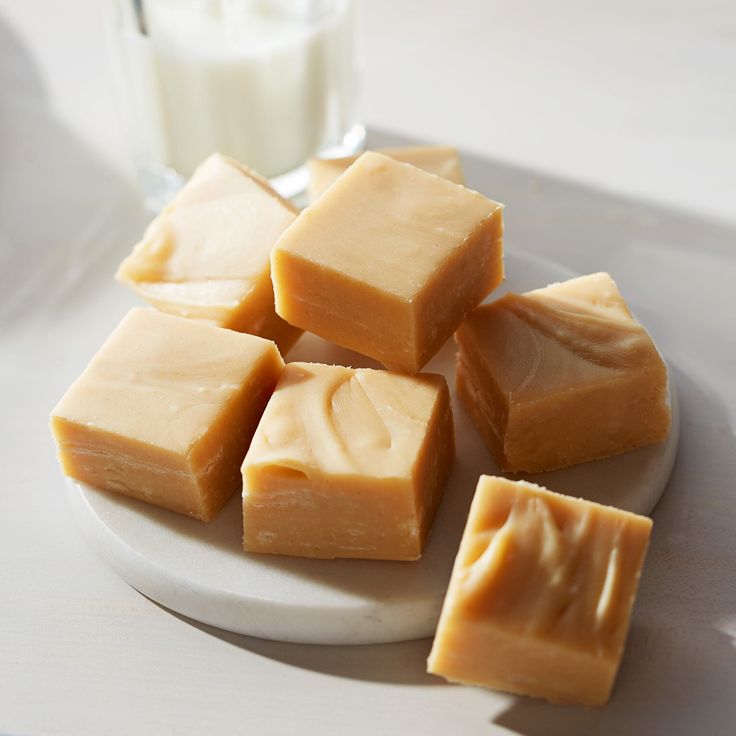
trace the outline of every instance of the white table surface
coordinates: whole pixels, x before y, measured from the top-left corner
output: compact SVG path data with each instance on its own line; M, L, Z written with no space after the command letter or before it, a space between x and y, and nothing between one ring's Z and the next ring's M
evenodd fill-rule
M379 142L403 136L460 145L471 184L507 203L508 241L582 271L609 269L672 362L683 408L681 450L669 488L654 514L655 530L622 669L611 703L601 711L569 708L447 684L423 674L429 640L376 647L332 648L285 645L226 634L173 616L133 591L87 548L72 522L47 425L49 410L132 300L108 278L145 221L130 181L110 85L100 0L0 0L0 370L2 450L0 504L0 733L16 734L300 733L305 734L733 734L736 729L736 229L736 13L732 1L506 2L483 0L370 0L366 4L364 116Z

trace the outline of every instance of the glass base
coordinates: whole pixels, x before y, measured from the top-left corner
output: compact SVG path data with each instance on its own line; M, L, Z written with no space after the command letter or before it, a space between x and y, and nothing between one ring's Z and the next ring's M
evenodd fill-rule
M157 214L171 201L186 182L186 178L170 167L158 166L151 164L142 164L137 167L137 175L139 186L143 195L145 208L152 213Z
M140 165L137 171L139 184L143 194L146 208L153 213L158 213L170 202L186 182L187 178L170 167L149 164ZM304 194L308 184L308 171L305 163L293 170L272 178L268 181L280 195L295 202L296 206L304 206L306 203ZM354 155L363 149L366 133L364 125L355 124L345 135L339 144L327 146L319 150L315 155L320 157L331 158L342 157Z

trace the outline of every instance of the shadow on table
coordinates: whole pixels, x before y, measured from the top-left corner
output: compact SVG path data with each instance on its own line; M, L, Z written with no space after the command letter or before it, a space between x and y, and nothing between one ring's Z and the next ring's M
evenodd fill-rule
M403 685L443 685L443 681L426 673L426 661L431 645L430 638L391 644L351 646L328 646L288 643L254 638L228 632L197 622L156 604L181 621L223 641L252 653L287 665L328 675L364 681Z
M104 272L112 289L116 288L112 279L115 267L139 235L147 218L140 196L131 183L63 123L54 113L40 72L35 61L11 27L0 17L0 167L0 321L9 328L28 328L31 321L60 316L73 307L86 302L92 307L94 291L100 288L100 273Z
M519 249L544 257L580 273L610 272L625 295L636 293L635 309L667 356L678 359L683 330L689 329L688 359L714 348L708 332L699 328L705 319L713 330L718 324L718 312L732 312L733 279L736 274L736 225L700 216L687 210L635 199L461 150L462 163L468 186L504 203L505 245L507 252ZM369 144L373 147L406 145L417 142L382 131L369 131ZM714 311L714 317L701 315L702 296L706 291Z

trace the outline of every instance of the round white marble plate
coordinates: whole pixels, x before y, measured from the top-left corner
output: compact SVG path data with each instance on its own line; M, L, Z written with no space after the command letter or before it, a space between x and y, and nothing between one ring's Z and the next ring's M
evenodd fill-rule
M213 523L205 524L143 503L70 482L70 497L79 525L92 544L132 587L164 606L196 620L237 633L285 641L326 644L382 643L426 637L433 634L470 502L479 474L498 472L493 459L453 394L457 439L457 459L423 557L418 562L391 562L352 560L326 561L244 553L241 547L242 526L240 497L233 497ZM675 460L679 425L675 387L671 383L672 429L666 442L615 457L529 478L551 489L642 513L650 512L663 491ZM563 267L512 249L507 254L507 281L503 290L524 291L575 276ZM368 359L332 345L312 335L305 335L289 355L289 359L372 367L377 365ZM451 388L454 384L454 346L451 340L425 369L446 375Z

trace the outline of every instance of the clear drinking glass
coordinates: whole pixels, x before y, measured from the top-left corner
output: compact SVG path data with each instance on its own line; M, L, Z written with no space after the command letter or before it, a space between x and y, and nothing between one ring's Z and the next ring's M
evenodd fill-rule
M157 209L168 201L201 161L215 151L231 156L261 173L285 196L294 196L306 185L305 161L312 155L349 155L362 148L365 132L356 115L359 74L356 46L357 0L114 0L114 45L123 109L139 179L149 205Z

